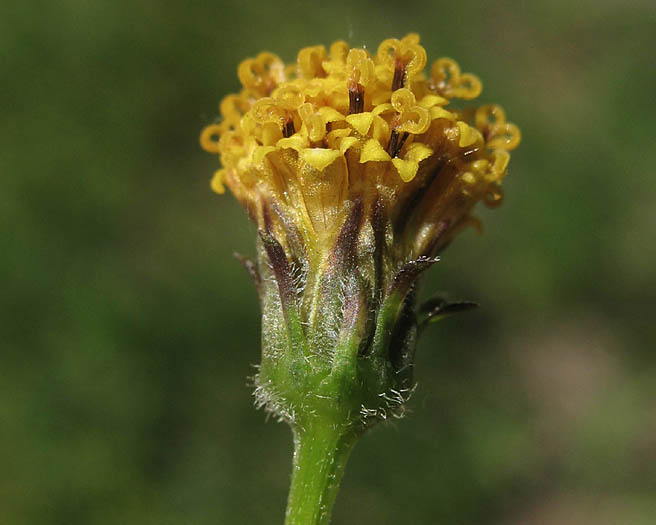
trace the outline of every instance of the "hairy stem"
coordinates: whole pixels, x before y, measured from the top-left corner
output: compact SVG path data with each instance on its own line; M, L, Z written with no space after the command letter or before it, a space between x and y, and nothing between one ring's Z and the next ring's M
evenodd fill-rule
M294 453L292 477L285 522L286 525L324 525L329 523L333 506L348 459L357 439L357 435L353 430L334 424L326 418L312 418L309 422L294 429Z

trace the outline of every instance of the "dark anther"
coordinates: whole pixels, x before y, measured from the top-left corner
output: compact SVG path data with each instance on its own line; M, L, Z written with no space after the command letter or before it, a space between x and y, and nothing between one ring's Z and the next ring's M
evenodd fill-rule
M287 138L291 136L295 133L295 130L293 120L290 116L284 123L283 130L283 135L286 139Z
M362 113L364 110L364 88L361 84L357 84L354 86L349 86L349 114L353 114Z
M392 130L389 141L387 149L387 153L393 158L397 157L409 135L409 132L404 132L400 137L396 130Z
M397 153L397 148L399 137L399 136L396 130L392 130L391 133L389 143L388 142L387 152L391 157L395 157L395 153Z
M396 157L403 147L409 135L409 133L408 132L404 132L399 142L393 157Z
M392 91L396 90L403 87L405 79L405 65L401 62L397 60L395 67L393 80L392 85Z

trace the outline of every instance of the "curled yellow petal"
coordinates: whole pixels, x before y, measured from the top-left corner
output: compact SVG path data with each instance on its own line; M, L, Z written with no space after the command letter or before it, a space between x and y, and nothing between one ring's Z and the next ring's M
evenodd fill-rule
M340 141L345 137L351 134L352 130L349 128L343 128L341 129L333 130L326 135L326 140L329 146L334 149L340 149Z
M326 123L335 122L345 120L345 116L340 113L340 112L333 108L328 106L323 107L319 108L318 112Z
M448 104L448 99L437 95L430 94L425 96L419 101L419 105L428 109L429 109L435 106L440 106Z
M438 92L445 93L445 96L449 96L451 88L459 84L460 78L460 68L456 61L447 57L442 57L434 62L431 68L431 78L434 85Z
M290 137L281 139L277 142L276 147L280 149L292 149L298 152L308 147L308 142L306 138L296 134Z
M406 132L414 134L420 134L425 133L430 125L431 120L429 112L427 109L420 106L415 106L407 111L403 112L399 119L399 125L394 128L401 132Z
M274 122L281 126L284 124L285 118L285 112L277 103L273 98L266 97L257 101L251 110L251 114L255 122L262 124L270 122Z
M408 33L406 36L401 39L402 42L406 44L411 44L415 45L420 43L420 38L419 34L415 33Z
M277 105L284 110L296 110L304 103L305 99L304 93L298 86L292 85L286 85L288 86L283 86L277 89L272 93L272 97Z
M342 40L339 40L332 43L329 49L329 52L331 60L344 63L346 60L347 55L349 51L349 44Z
M454 120L456 116L452 113L439 106L432 106L429 111L431 120L442 119Z
M409 78L413 77L424 69L427 61L427 57L425 49L419 44L412 43L407 45L407 49L405 53L405 57L410 57L406 66L406 73Z
M397 158L393 158L392 162L396 169L401 179L405 182L409 182L415 177L418 170L418 163L414 161L408 160L404 160Z
M489 130L492 126L506 123L506 117L503 108L495 104L489 104L487 105L483 105L476 109L475 114L475 124L478 129L482 131Z
M393 111L394 107L389 103L382 103L378 105L373 109L372 113L375 115L380 115L386 112Z
M395 69L395 63L396 57L400 52L402 45L400 40L391 38L382 41L379 45L376 57L379 63L391 70Z
M273 54L264 52L260 54L255 58L248 59L242 62L238 68L238 77L244 87L255 91L262 95L268 94L278 83L282 82L284 75L284 65L280 58Z
M308 148L301 150L300 157L310 166L318 170L322 170L333 162L342 155L341 152L332 149L318 148Z
M362 150L359 163L363 163L371 161L375 161L379 162L392 160L391 159L390 155L384 150L379 141L374 139L369 139L365 144Z
M377 140L382 142L386 137L389 137L390 133L390 127L387 121L383 118L377 115L376 115L373 122L373 138Z
M462 74L459 65L452 59L444 57L435 61L431 68L431 78L433 85L438 92L445 97L450 98L474 99L479 96L482 90L482 84L478 77L469 73Z
M426 64L426 51L419 43L418 37L414 34L410 34L401 40L395 39L389 39L385 40L379 45L376 56L377 62L389 71L397 71L402 75L399 77L402 85L406 79L411 79L423 70Z
M260 142L266 146L270 146L276 144L282 137L280 126L276 123L272 122L268 122L261 125L261 131Z
M347 61L347 65L350 66L351 70L350 80L355 83L359 83L366 87L375 79L374 64L369 55L364 49L352 49L348 52Z
M370 128L373 121L374 115L370 112L365 112L356 114L348 115L345 120L359 133L362 135L366 135Z
M434 150L430 147L422 143L415 142L409 145L405 155L403 159L413 161L419 163L432 155Z
M205 127L202 131L200 137L200 143L202 148L206 151L210 153L218 153L220 150L219 145L219 141L223 131L220 125L216 124L212 124Z
M255 59L249 59L242 61L238 68L238 77L243 86L252 89L257 89L263 85L263 80L254 69L255 63Z
M257 127L258 123L255 120L253 116L252 111L247 112L241 120L239 126L243 134L247 136L252 135Z
M519 129L515 124L509 123L505 123L500 125L495 125L492 130L490 139L487 143L487 147L491 149L500 149L511 150L515 148L519 145L521 138L521 134Z
M307 129L308 135L310 140L315 142L323 139L326 134L326 124L320 114L315 112L312 103L305 103L300 106L298 110L299 115Z
M458 121L457 124L460 134L459 141L458 143L459 147L467 147L473 144L477 141L481 134L474 128L462 121Z
M225 193L224 181L225 175L225 169L220 169L215 172L212 178L210 183L212 190L219 194Z
M262 164L266 155L271 152L277 149L273 146L259 146L254 150L253 157L253 163L258 166Z
M499 181L505 175L510 158L510 154L504 150L496 150L493 154L493 158L492 171L496 176Z
M361 141L355 137L344 137L340 142L339 150L343 155L347 150L356 145Z
M229 95L223 99L220 105L220 112L224 119L238 121L247 113L250 108L250 105L245 97L234 95Z
M479 78L472 74L467 73L461 75L459 85L453 89L453 96L459 98L469 100L477 98L480 94L482 90L482 84Z
M397 112L401 113L409 110L416 105L416 100L415 96L410 89L402 88L397 90L392 94L391 99L391 105Z
M304 48L299 52L297 61L300 73L303 77L307 79L326 75L321 63L326 59L326 51L324 46L312 46Z

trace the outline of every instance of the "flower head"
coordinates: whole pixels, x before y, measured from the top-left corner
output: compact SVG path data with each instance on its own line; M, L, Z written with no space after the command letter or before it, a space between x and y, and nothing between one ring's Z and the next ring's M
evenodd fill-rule
M285 65L275 54L263 53L242 63L237 71L244 88L239 94L228 95L220 104L221 120L204 128L200 142L207 151L220 154L223 167L215 175L211 186L221 194L227 185L261 229L272 229L287 249L288 226L292 223L308 248L320 252L337 233L351 204L360 198L366 216L378 205L385 209L397 238L394 242L404 245L404 256L429 256L445 244L462 225L467 223L472 205L481 200L493 206L501 200L500 184L506 174L509 153L520 141L519 128L506 121L504 111L495 104L460 110L450 105L454 99L474 100L481 92L481 83L475 75L461 72L457 63L449 58L438 58L425 73L426 53L415 33L400 39L384 40L373 55L363 49L351 48L343 41L334 42L327 51L322 45L301 49L296 64Z
M416 308L416 283L420 274L436 260L435 256L462 226L472 222L470 211L479 200L493 206L501 201L500 185L507 171L509 152L519 144L520 133L497 104L468 108L450 104L456 99L471 100L481 94L481 81L472 74L462 73L457 63L450 58L438 58L426 72L427 56L416 34L383 41L374 54L337 40L328 50L321 46L303 48L294 64L285 64L274 54L262 53L241 63L237 72L244 89L223 99L220 106L221 120L204 128L199 139L205 150L219 155L223 166L213 177L212 188L222 194L226 185L247 210L260 232L258 264L246 263L258 286L263 313L263 359L257 381L258 399L273 412L297 426L320 413L337 424L362 428L372 421L399 411L412 388L412 368L417 329L442 307L437 302L424 309Z

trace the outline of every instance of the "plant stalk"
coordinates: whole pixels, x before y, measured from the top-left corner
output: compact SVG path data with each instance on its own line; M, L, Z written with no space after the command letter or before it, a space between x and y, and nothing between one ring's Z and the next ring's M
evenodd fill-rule
M358 436L352 429L334 424L329 420L321 418L314 418L308 423L294 428L294 452L292 477L286 513L285 525L329 525L332 510L349 456L355 445Z

